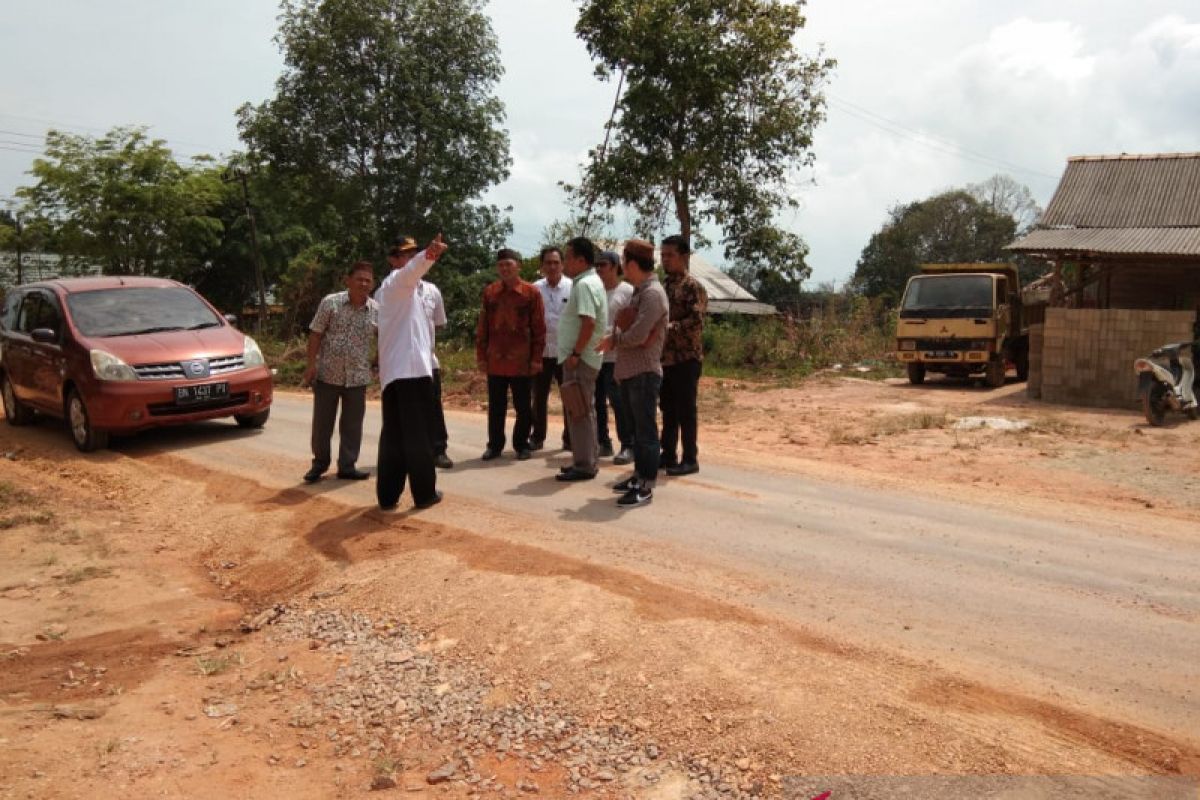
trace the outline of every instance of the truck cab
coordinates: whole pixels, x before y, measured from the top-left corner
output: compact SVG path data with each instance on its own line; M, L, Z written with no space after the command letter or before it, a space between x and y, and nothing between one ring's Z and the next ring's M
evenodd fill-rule
M898 314L896 359L905 365L910 383L921 384L930 372L963 378L982 376L989 388L1003 386L1008 368L1014 368L1019 380L1025 380L1028 372L1028 338L1023 319L1019 279L1015 265L974 263L970 264L924 264L921 274L909 278Z

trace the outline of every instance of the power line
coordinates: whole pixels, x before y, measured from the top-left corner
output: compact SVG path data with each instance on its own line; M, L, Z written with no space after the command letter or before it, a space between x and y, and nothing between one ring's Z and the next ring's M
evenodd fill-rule
M60 129L93 132L109 133L115 127L143 127L136 125L121 125L104 128L74 124L0 111L0 118L8 118L33 122L45 125L52 129ZM199 154L209 154L215 152L220 152L220 149L206 144L177 139L171 140L164 137L151 137L159 138L177 150L180 144L187 149L199 148ZM0 130L4 134L41 139L44 135L36 135L4 130ZM146 126L148 131L152 130L153 126Z
M876 113L862 106L829 94L829 98L831 107L900 138L906 139L930 149L987 165L1034 175L1051 180L1057 180L1059 176L1052 175L977 151L972 150L948 138L910 127L897 121Z
M36 149L22 149L22 148L0 145L0 150L34 155L41 155L43 151Z

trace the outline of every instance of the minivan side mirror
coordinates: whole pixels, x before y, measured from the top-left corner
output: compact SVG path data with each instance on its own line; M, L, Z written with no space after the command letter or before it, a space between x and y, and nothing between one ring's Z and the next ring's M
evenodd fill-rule
M36 328L30 334L33 341L38 343L47 344L54 344L58 343L58 333L52 329L46 328Z
M236 326L238 322L238 318L237 315L231 313L227 313L223 315L225 320L230 324Z

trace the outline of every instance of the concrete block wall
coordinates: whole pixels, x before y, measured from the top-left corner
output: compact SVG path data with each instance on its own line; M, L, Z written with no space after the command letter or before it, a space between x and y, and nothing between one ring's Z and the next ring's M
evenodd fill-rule
M1038 383L1041 399L1047 402L1098 407L1134 408L1137 403L1137 377L1133 370L1134 360L1165 344L1192 340L1196 311L1182 311L1121 309L1074 309L1048 308L1041 335ZM1030 397L1033 393L1034 339L1031 331Z
M1029 328L1029 368L1026 388L1028 397L1035 399L1042 398L1042 377L1043 373L1042 358L1044 335L1044 324L1031 324Z

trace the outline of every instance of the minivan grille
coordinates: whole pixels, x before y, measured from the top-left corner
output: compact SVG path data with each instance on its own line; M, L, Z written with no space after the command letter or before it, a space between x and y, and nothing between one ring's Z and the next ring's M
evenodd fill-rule
M183 379L187 377L182 363L176 362L166 363L138 365L132 367L140 380L160 380ZM244 358L242 354L216 357L209 360L209 368L208 377L244 369Z

